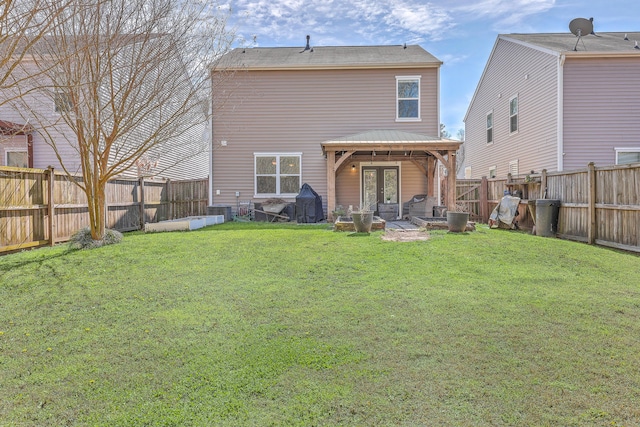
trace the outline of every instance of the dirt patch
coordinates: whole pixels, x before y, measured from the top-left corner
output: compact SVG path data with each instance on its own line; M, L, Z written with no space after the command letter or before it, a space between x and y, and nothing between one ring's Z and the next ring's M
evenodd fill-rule
M396 241L400 242L417 241L422 241L430 239L429 233L425 230L401 230L391 229L386 231L381 238L386 241Z

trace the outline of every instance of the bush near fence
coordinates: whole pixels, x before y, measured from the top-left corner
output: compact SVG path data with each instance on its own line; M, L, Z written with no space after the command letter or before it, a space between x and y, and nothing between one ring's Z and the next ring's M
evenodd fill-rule
M69 178L66 174L50 169L45 170L24 168L0 167L0 253L67 241L76 230L88 226L89 220L86 196L72 180L80 177ZM206 215L208 200L208 179L177 181L140 179L116 179L108 182L106 190L107 206L107 216L106 227L120 231L129 231L141 229L145 222L153 222L190 216Z

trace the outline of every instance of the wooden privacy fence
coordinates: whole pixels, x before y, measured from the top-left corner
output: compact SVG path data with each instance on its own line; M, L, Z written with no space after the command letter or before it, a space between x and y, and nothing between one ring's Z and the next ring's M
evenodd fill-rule
M0 167L0 253L38 246L49 245L68 240L73 233L89 224L89 219L86 195L66 174L52 170ZM155 222L189 216L206 214L208 199L208 180L164 181L146 180L142 179L117 179L109 182L106 189L107 207L106 227L122 231L129 231L143 228L145 222Z
M459 203L465 204L474 219L487 223L490 214L503 196L506 189L522 198L517 219L521 228L532 229L535 224L528 204L535 204L535 199L546 199L561 200L558 225L558 237L632 251L640 252L640 164L628 165L597 167L591 162L586 169L564 172L543 173L520 178L469 180L458 180L457 195Z

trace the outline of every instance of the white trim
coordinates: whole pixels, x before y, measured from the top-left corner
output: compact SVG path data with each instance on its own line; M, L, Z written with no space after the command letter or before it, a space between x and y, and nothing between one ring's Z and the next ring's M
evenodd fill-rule
M8 161L8 155L11 153L27 153L27 166L25 167L28 167L28 160L29 162L28 155L28 149L26 148L9 148L5 150L4 157L4 165L8 167L9 162Z
M422 89L421 80L421 75L415 75L411 76L395 76L396 81L395 85L396 103L396 115L395 122L418 122L422 121L421 116ZM417 80L418 86L418 97L417 95L418 106L417 117L399 117L399 101L401 100L398 96L398 85L400 81L414 81ZM415 98L401 98L408 100L412 100Z
M618 159L619 153L640 153L640 147L616 147L614 148L615 152L615 164L618 165L620 164Z
M280 157L298 157L300 162L300 170L298 175L300 179L299 186L301 186L303 181L302 174L303 167L302 162L302 152L254 152L254 169L253 173L254 179L254 198L272 198L276 197L283 198L289 198L296 197L298 193L280 193L280 178L281 174L277 168L276 173L276 193L257 193L256 157L276 157L276 163L279 163ZM285 175L286 176L293 176L293 174Z
M557 71L557 114L557 171L563 171L563 161L564 141L563 134L564 100L563 102L564 94L564 63L566 58L564 54L559 56Z
M489 145L493 145L495 138L494 126L495 122L494 111L492 108L490 111L486 113L485 120L485 144L489 146ZM487 125L487 119L490 114L491 116L491 140L489 143L487 136L487 130L488 132L489 128Z
M519 114L520 110L519 101L519 92L509 98L508 106L509 128L509 135L516 134L518 133L520 128L519 123ZM511 104L514 99L518 100L517 101L516 103L517 109L517 111L515 115L517 122L516 130L512 132L511 125L511 120L514 115L511 114Z

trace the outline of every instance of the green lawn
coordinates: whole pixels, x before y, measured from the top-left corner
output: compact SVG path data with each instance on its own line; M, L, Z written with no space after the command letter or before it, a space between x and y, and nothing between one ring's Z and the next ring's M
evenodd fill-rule
M0 426L210 426L326 425L331 426L640 426L640 256L583 244L482 227L473 233L457 234L435 231L427 241L389 242L381 240L380 232L361 238L333 232L325 226L282 226L234 223L186 233L128 234L120 245L85 251L70 251L64 245L0 257Z

